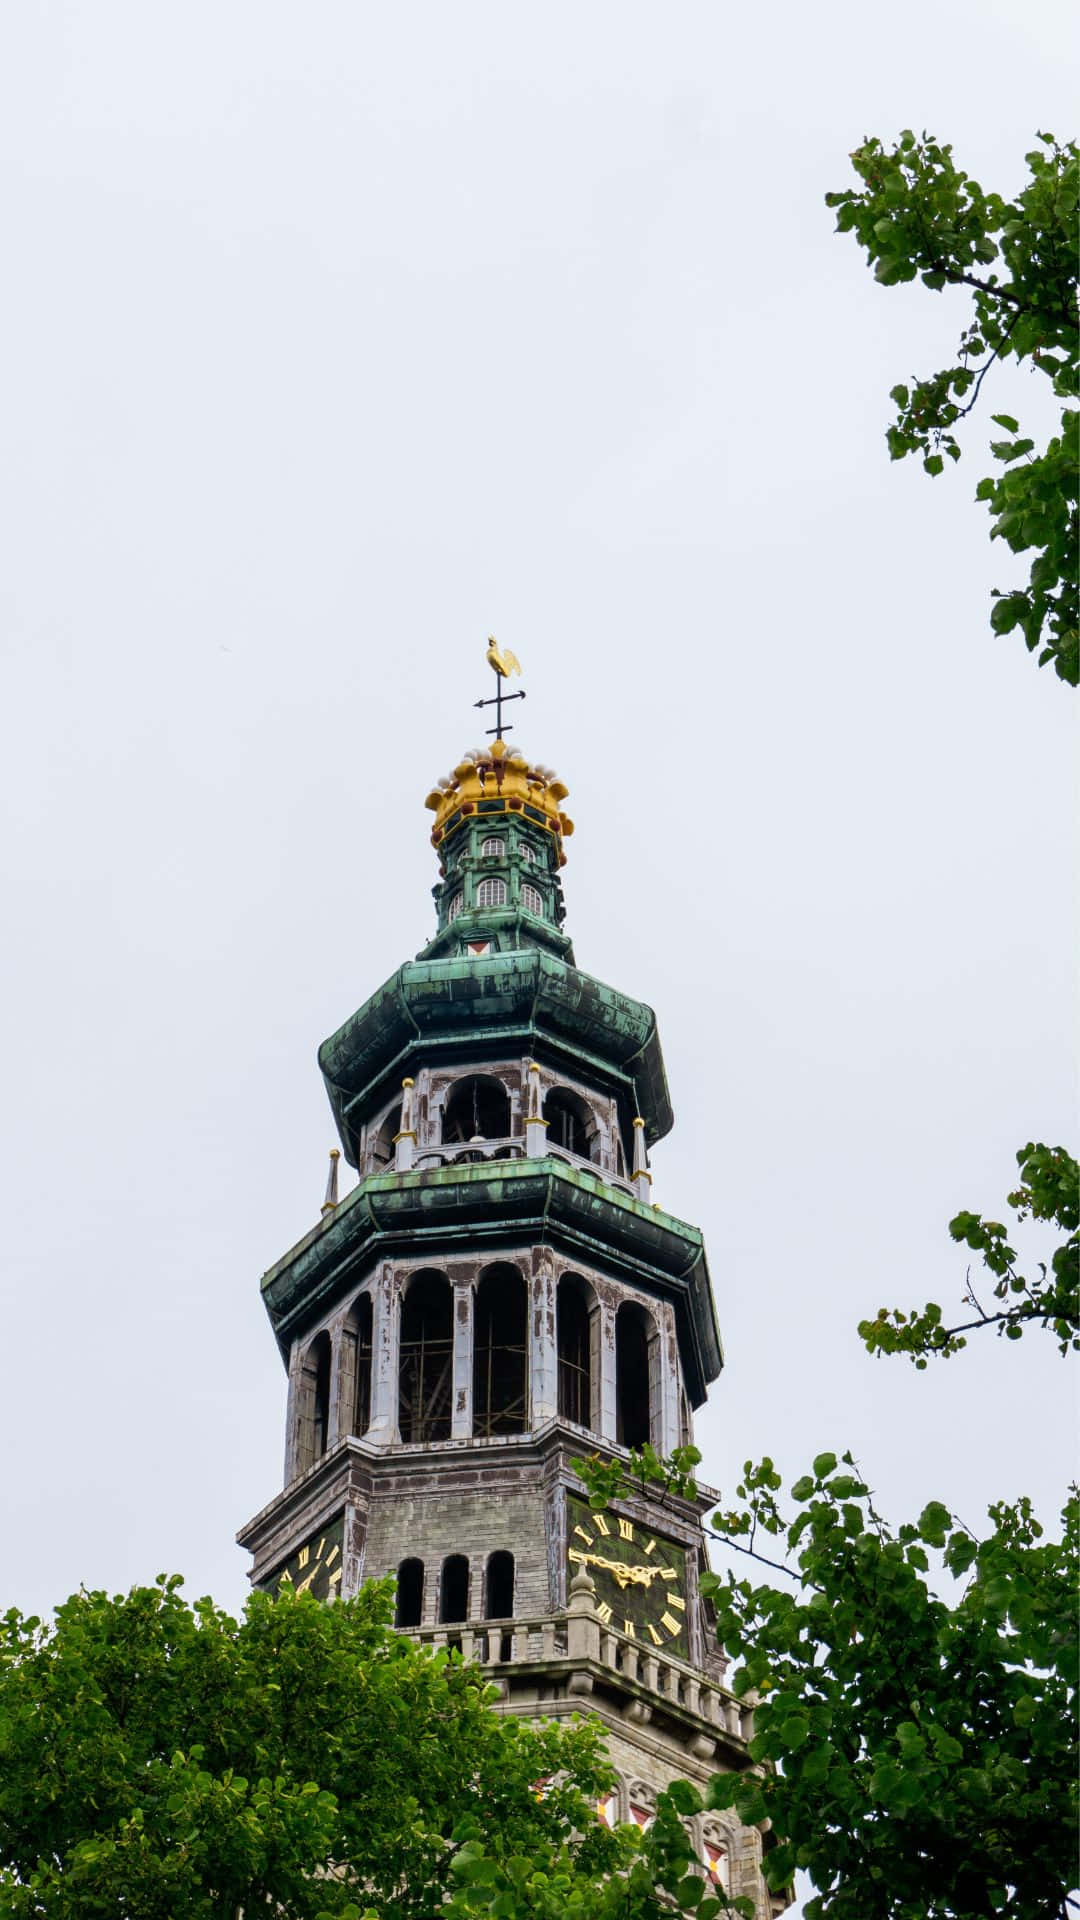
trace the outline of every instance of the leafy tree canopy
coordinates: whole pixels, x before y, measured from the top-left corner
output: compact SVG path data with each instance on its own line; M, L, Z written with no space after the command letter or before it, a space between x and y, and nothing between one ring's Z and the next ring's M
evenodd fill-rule
M51 1626L10 1611L0 1623L0 1915L19 1920L222 1920L274 1911L302 1920L366 1914L381 1920L537 1916L539 1920L656 1920L672 1911L656 1888L709 1918L722 1904L707 1894L681 1815L701 1804L689 1786L665 1797L650 1832L602 1826L595 1805L612 1780L597 1725L531 1725L495 1711L482 1675L455 1656L424 1651L389 1629L391 1583L372 1583L352 1601L327 1607L307 1597L253 1595L239 1623L204 1599L188 1606L175 1576L117 1598L81 1591L60 1607Z
M944 1326L941 1307L931 1302L921 1311L880 1308L875 1319L861 1322L858 1331L871 1353L908 1352L917 1368L924 1369L930 1356L950 1357L966 1345L965 1334L991 1325L1012 1341L1021 1338L1026 1328L1036 1324L1053 1333L1062 1354L1080 1349L1080 1169L1066 1149L1030 1143L1017 1153L1022 1179L1007 1201L1019 1218L1051 1223L1064 1235L1047 1262L1039 1263L1037 1277L1027 1277L1018 1270L1016 1252L1009 1243L1005 1226L965 1210L950 1221L950 1235L979 1253L992 1278L992 1297L1001 1304L996 1312L984 1309L969 1277L965 1305L976 1310L976 1318L951 1327Z
M953 363L891 390L897 411L886 437L893 460L918 452L928 473L936 476L962 453L954 430L976 404L985 377L995 362L1011 357L1042 372L1063 404L1059 430L1040 451L1010 414L992 415L1003 434L990 447L1002 471L979 481L975 498L986 502L992 518L991 539L1002 539L1014 553L1034 552L1027 586L995 592L990 624L1001 634L1019 628L1029 649L1071 686L1078 682L1076 411L1078 384L1075 233L1078 192L1078 148L1043 133L1027 157L1028 182L1012 201L986 190L954 164L952 148L906 130L892 149L869 137L850 157L862 185L826 194L826 204L837 209L837 230L854 234L884 287L918 279L932 291L961 287L971 302Z
M1062 1512L1060 1538L1048 1541L1027 1500L990 1507L988 1528L978 1536L940 1500L929 1500L916 1519L891 1527L878 1512L867 1480L851 1455L821 1452L786 1494L771 1459L746 1463L733 1503L713 1515L714 1533L733 1554L769 1571L764 1583L736 1572L703 1576L722 1644L741 1661L734 1688L755 1697L754 1772L715 1776L708 1804L735 1807L744 1823L770 1820L777 1843L765 1856L765 1878L780 1888L803 1868L816 1888L805 1909L808 1920L1014 1920L1067 1915L1075 1879L1078 1649L1075 1629L1080 1509L1074 1489ZM1076 1344L1075 1274L1076 1162L1062 1150L1030 1145L1019 1153L1023 1184L1010 1203L1071 1233L1041 1282L1021 1281L1001 1227L964 1213L951 1224L954 1237L979 1247L1002 1288L1003 1312L976 1321L1017 1330L1041 1324L1066 1352ZM647 1446L625 1463L593 1459L578 1466L597 1507L624 1490L694 1495L698 1451L683 1448L665 1463ZM916 1360L963 1345L958 1330L942 1333L940 1308L864 1324L871 1351L909 1351Z

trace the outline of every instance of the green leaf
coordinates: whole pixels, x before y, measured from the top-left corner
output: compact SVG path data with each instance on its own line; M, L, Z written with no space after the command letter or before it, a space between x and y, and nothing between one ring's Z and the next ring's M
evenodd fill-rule
M816 1456L813 1462L813 1471L818 1480L822 1480L835 1471L837 1464L837 1456L829 1451Z

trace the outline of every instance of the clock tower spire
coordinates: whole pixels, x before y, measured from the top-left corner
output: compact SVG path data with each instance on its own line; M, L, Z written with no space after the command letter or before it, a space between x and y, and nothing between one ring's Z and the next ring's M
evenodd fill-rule
M697 1580L706 1560L699 1504L625 1498L604 1514L591 1513L573 1469L576 1458L650 1443L662 1454L690 1441L692 1414L721 1370L722 1354L701 1232L653 1203L647 1152L674 1124L655 1018L650 1007L579 970L562 923L568 788L553 771L505 740L503 683L518 662L490 640L499 724L426 795L438 868L433 937L323 1043L318 1057L345 1158L358 1178L339 1199L336 1158L319 1220L264 1276L261 1292L288 1376L284 1489L240 1531L256 1583L348 1598L366 1577L396 1575L398 1629L485 1665L507 1711L559 1719L586 1710L601 1720L621 1784L600 1817L647 1822L657 1792L672 1779L749 1766L750 1713L730 1692ZM733 1893L751 1894L762 1920L774 1910L760 1873L761 1836L725 1813L697 1816L703 1866Z

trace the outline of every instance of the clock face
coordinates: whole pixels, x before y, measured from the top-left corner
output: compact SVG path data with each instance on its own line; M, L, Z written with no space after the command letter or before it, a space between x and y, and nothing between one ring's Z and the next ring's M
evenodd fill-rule
M582 1567L592 1576L596 1587L598 1614L603 1622L651 1649L663 1647L682 1659L689 1659L686 1592L686 1551L650 1528L612 1511L592 1512L585 1502L567 1496L567 1516L569 1579Z
M269 1591L276 1592L288 1587L295 1593L309 1592L315 1599L326 1600L340 1595L344 1534L344 1514L340 1516L311 1537L285 1564L267 1584Z

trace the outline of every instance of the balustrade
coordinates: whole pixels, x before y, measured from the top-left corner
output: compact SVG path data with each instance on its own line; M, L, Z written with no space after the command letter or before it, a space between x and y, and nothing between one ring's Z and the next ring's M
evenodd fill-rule
M673 1706L680 1706L720 1731L746 1741L752 1733L752 1709L682 1661L642 1647L637 1641L611 1628L600 1628L597 1639L597 1662ZM424 1646L458 1649L463 1659L486 1665L522 1665L568 1658L568 1628L566 1615L551 1615L411 1629L409 1636Z

